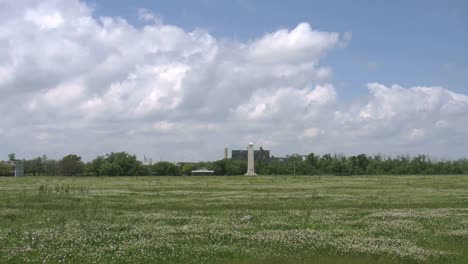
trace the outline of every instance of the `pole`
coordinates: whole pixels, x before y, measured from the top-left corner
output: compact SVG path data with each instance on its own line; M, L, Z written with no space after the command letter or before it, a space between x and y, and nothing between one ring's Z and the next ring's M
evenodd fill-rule
M294 153L293 157L294 155L294 177L296 174L296 156Z

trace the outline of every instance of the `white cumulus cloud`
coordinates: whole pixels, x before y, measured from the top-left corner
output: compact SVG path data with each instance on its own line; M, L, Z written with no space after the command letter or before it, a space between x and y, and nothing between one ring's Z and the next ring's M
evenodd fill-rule
M138 27L121 17L97 16L86 3L78 0L10 1L0 0L0 110L3 115L0 121L0 156L15 151L20 158L46 154L56 158L69 153L78 153L86 158L112 151L126 151L159 159L182 160L200 160L221 158L223 146L244 147L246 142L253 141L279 155L294 152L418 152L463 154L462 148L467 146L463 139L468 131L468 97L440 87L403 87L372 83L368 85L369 95L366 101L351 105L342 102L333 85L333 68L323 64L323 58L335 49L344 48L350 39L350 34L318 30L308 23L300 23L296 27L268 32L246 41L217 38L204 29L187 31L180 27L163 23L151 10L143 9L136 11L144 25Z

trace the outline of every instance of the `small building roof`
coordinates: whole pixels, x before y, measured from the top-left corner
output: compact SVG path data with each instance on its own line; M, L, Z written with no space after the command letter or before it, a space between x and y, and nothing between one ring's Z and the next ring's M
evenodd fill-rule
M193 170L190 172L195 173L214 173L214 170L209 170L205 168L202 168L197 170Z

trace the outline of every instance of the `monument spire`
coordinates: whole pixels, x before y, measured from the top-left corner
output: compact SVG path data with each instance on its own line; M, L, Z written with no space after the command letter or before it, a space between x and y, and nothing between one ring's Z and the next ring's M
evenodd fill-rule
M254 146L252 142L250 142L247 149L247 172L245 175L249 176L253 176L257 175L254 170Z

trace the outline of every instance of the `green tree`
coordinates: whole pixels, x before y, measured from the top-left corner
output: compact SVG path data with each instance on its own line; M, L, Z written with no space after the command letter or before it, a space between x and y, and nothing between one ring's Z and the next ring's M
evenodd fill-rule
M99 176L101 175L101 167L105 161L105 158L102 156L97 156L89 165L89 172L94 173L94 175Z
M213 170L215 175L226 175L226 160L222 159L224 160L220 160L213 162L212 162L211 166L208 167Z
M152 169L152 173L154 173L159 176L175 176L180 175L177 166L170 162L161 161L154 164L153 163Z
M11 153L9 154L8 155L9 161L15 161L16 159L16 154L15 153Z
M245 161L241 161L231 159L226 161L226 166L225 164L226 170L226 174L229 175L241 175L245 174L247 170L247 166Z
M321 158L313 153L309 153L311 154L307 155L306 160L311 166L316 167L318 165L319 159L319 158Z
M329 174L333 173L334 167L333 161L333 157L329 154L325 154L319 159L319 163L320 173L325 174Z
M142 176L146 176L150 175L151 167L150 165L141 165L138 170L137 175Z
M25 174L33 175L34 176L45 173L45 167L43 163L43 159L41 157L37 157L29 160L24 160L23 162L24 166Z
M118 165L121 169L121 176L136 176L139 171L140 165L141 167L141 162L137 160L136 156L135 155L131 155L125 152L119 152L113 153L115 152L108 154L107 154L104 160L107 162ZM100 161L96 161L97 163L102 162ZM113 167L116 168L116 166Z
M122 176L123 174L123 170L120 166L120 165L116 163L112 163L108 161L104 161L100 167L99 171L99 175L114 176Z
M191 170L192 172L193 168L192 164L188 163L186 163L182 165L181 170L181 174L184 175L191 175Z
M81 157L73 154L72 154L65 156L59 163L59 172L66 176L74 176L83 173L84 169L84 164L81 160Z
M369 164L369 160L367 156L364 154L359 154L357 157L357 164L358 172L355 174L359 174L362 175L366 173L368 164Z
M5 163L1 162L0 163L0 176L9 176L13 173L11 173L13 169L12 166L9 165Z

